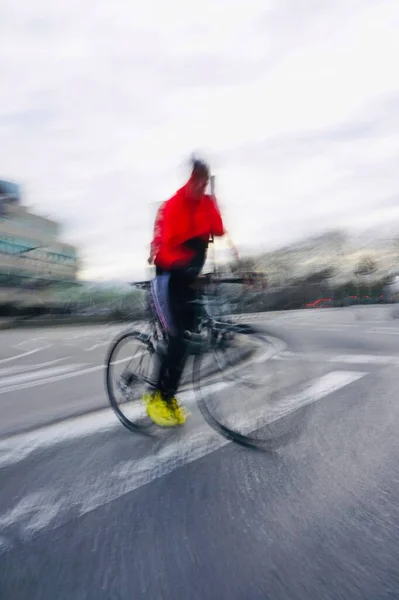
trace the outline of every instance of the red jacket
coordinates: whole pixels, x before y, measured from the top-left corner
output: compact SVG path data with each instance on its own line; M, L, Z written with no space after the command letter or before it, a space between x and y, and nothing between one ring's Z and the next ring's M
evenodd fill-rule
M151 245L155 255L155 265L167 269L174 267L183 267L189 264L195 252L183 244L188 240L197 236L208 242L210 236L223 236L225 232L221 216L213 197L204 194L197 200L190 197L188 190L188 183L171 198L164 203L158 212L154 229L154 238Z

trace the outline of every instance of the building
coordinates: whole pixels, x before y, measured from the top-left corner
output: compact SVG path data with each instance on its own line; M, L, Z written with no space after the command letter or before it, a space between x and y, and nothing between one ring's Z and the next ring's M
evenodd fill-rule
M56 221L34 214L22 205L20 188L15 184L5 181L0 181L0 305L30 306L47 305L52 303L54 291L77 284L78 266L77 248L60 240L60 226Z

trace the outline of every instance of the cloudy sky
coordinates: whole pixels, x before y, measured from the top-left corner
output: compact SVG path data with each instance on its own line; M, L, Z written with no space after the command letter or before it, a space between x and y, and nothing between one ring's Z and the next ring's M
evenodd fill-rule
M119 0L69 0L63 4L49 0L0 0L0 176L22 183L26 202L40 213L62 220L65 239L79 245L84 264L83 277L91 279L130 278L144 272L155 203L167 198L185 181L185 160L196 148L212 161L219 199L229 230L239 249L268 248L333 227L362 228L399 222L399 68L399 0L203 0L199 3L157 0L130 2Z

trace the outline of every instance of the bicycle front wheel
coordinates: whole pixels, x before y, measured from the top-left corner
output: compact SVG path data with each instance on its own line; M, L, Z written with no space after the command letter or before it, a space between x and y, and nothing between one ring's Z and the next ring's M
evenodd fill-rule
M272 372L264 366L266 362L284 350L286 345L283 339L265 335L252 326L245 324L227 324L226 329L221 322L221 328L213 333L218 336L211 348L215 364L218 368L221 377L226 381L234 382L252 388L262 388L269 383ZM251 363L251 369L247 368Z
M145 406L142 400L144 393L152 383L152 375L156 358L155 349L150 335L136 331L125 333L116 340L110 349L106 362L106 388L111 406L122 424L131 431L136 431L146 429L152 424L145 412Z
M289 399L293 381L297 387L308 380L307 365L302 364L299 372L295 365L283 360L277 360L285 348L285 341L274 333L271 335L248 326L240 326L234 336L234 340L214 353L215 361L219 369L219 377L205 377L206 371L205 364L206 354L195 357L193 375L198 405L203 416L211 427L228 439L247 446L268 449L274 449L292 440L302 427L306 409L293 411L291 402L283 402L283 398Z

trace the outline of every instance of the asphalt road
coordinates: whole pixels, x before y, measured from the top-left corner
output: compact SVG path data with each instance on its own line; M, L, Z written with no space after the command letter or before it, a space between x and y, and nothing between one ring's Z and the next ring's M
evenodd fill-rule
M397 397L399 354L399 323L380 310L305 310L274 318L271 327L286 337L287 348L266 366L270 370L265 388L250 394L251 405L269 411L308 409L296 436L273 453L255 452L228 442L205 424L189 392L183 396L193 413L184 429L157 432L153 437L135 436L125 430L107 408L103 384L104 355L115 328L0 331L0 428L0 600L39 600L188 599L362 599L399 598L399 470L397 465L399 413ZM239 388L232 386L217 393L231 399Z

